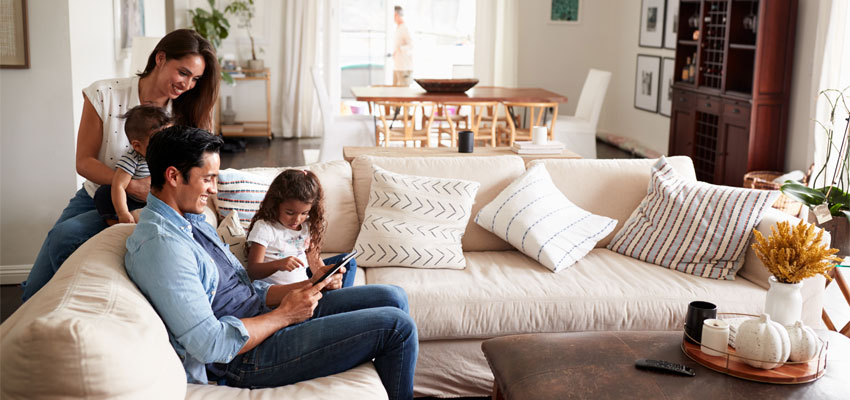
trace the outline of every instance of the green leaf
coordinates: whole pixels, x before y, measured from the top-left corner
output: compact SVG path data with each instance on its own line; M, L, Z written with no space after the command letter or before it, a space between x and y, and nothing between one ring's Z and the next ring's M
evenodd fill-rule
M792 181L788 181L779 188L783 194L808 206L813 207L823 203L825 201L825 197L823 193L819 191L798 183Z
M235 81L228 71L221 70L221 80L230 85L234 85Z

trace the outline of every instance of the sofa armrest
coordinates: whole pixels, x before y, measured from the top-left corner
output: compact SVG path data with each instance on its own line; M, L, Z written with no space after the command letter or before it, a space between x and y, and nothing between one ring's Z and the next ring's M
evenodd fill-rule
M825 279L822 275L803 280L802 294L803 298L803 308L802 319L805 324L814 327L824 327L821 319L825 287ZM769 288L768 279L771 275L751 246L755 239L751 239L747 247L743 267L737 272L739 276L765 289ZM799 219L771 207L765 213L756 229L766 237L771 234L771 227L779 222L787 221L795 225L799 223ZM824 232L822 243L829 245L830 237L828 232Z

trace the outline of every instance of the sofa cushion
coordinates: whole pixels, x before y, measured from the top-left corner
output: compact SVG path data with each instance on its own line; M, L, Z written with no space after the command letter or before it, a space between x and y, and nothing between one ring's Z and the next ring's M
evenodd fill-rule
M539 164L545 165L553 181L569 200L581 208L594 214L608 217L617 220L618 224L613 232L617 232L646 195L650 176L650 169L656 160L646 159L619 159L613 160L577 159L543 159L530 162L529 167ZM694 169L690 157L679 156L666 159L680 175L691 180L696 181ZM605 247L613 237L613 233L598 242L595 247Z
M358 218L362 223L370 194L373 166L376 165L389 171L398 173L433 177L461 179L480 183L471 212L474 216L483 206L491 201L510 183L525 172L525 164L520 156L457 157L391 157L359 156L352 163L353 184ZM476 224L470 218L462 241L463 251L506 250L513 249L510 245Z
M246 240L247 234L238 217L238 212L230 212L222 221L219 225L216 230L221 240L229 246L231 251L243 265L247 265L247 255L245 251Z
M342 160L313 164L305 167L293 167L301 169L308 169L316 174L320 181L324 192L327 227L324 238L322 251L329 252L348 252L353 248L360 226L355 209L354 193L352 187L352 170L350 164ZM260 183L265 182L269 183L281 172L288 168L251 168L240 170L232 170L249 177L258 178ZM219 212L219 217L222 218L229 212L229 208L237 208L234 203L224 203L222 199L221 184L219 182L219 195L213 201ZM265 194L265 190L254 194L242 204L252 205L253 210L249 210L251 217L256 210ZM241 217L244 226L246 227L245 218L251 219L246 215ZM234 177L238 178L238 174L234 173ZM254 189L259 190L261 184ZM243 205L241 208L249 209Z
M243 227L247 229L253 217L256 213L267 192L272 179L238 169L224 169L219 172L215 202L219 216L222 219L234 212L238 213L238 219Z
M652 178L645 198L609 245L610 249L619 253L681 272L706 278L732 280L744 261L744 256L754 228L763 214L779 195L778 191L756 190L716 185L680 178L663 156L653 167Z
M598 240L608 235L614 228L618 221L608 218L592 214L578 207L567 199L553 183L544 165L537 164L530 167L527 172L512 183L478 213L475 218L476 223L510 243L517 249L553 271L557 272L572 265L591 251Z
M466 252L467 267L463 270L415 269L403 268L371 268L365 270L368 284L395 284L404 288L409 298L411 314L418 327L420 340L483 338L522 333L597 330L681 330L688 303L694 300L705 300L717 304L719 311L756 314L762 311L766 290L747 280L726 281L705 279L663 268L618 254L606 249L596 248L564 273L554 274L540 264L517 251L485 252ZM820 316L820 304L807 302L817 288L804 286L804 323L816 324Z
M307 399L364 399L373 400L388 399L387 394L375 369L373 364L369 362L341 373L275 388L249 389L210 385L189 384L185 400L229 400L233 399L250 400Z
M420 268L463 268L465 264L460 241L471 216L470 212L479 184L475 182L457 179L427 177L394 173L375 166L370 190L370 198L355 246L359 253L357 257L358 264L364 267L387 266L400 266Z
M3 380L0 398L103 398L176 399L185 397L187 377L180 361L170 344L165 327L154 310L126 274L124 267L125 242L135 225L119 224L105 230L89 240L70 256L49 282L1 325L2 353L0 370Z

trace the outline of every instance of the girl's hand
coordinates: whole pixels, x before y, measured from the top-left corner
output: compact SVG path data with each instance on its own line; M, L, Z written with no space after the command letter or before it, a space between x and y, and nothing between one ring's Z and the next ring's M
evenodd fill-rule
M342 279L346 269L345 267L340 267L338 271L329 277L325 279L324 284L324 290L334 290L342 288L343 284ZM314 279L324 274L328 269L333 267L333 265L324 266L319 268L320 272Z
M304 267L304 263L298 258L294 256L290 256L283 259L279 260L277 267L278 270L285 271L291 271L300 268Z

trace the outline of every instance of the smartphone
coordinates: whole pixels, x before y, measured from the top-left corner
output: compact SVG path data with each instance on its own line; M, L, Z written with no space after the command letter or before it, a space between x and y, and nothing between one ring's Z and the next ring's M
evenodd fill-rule
M349 253L341 260L332 267L325 272L322 276L313 282L313 286L323 281L335 273L343 266L349 262L357 253L356 248Z

